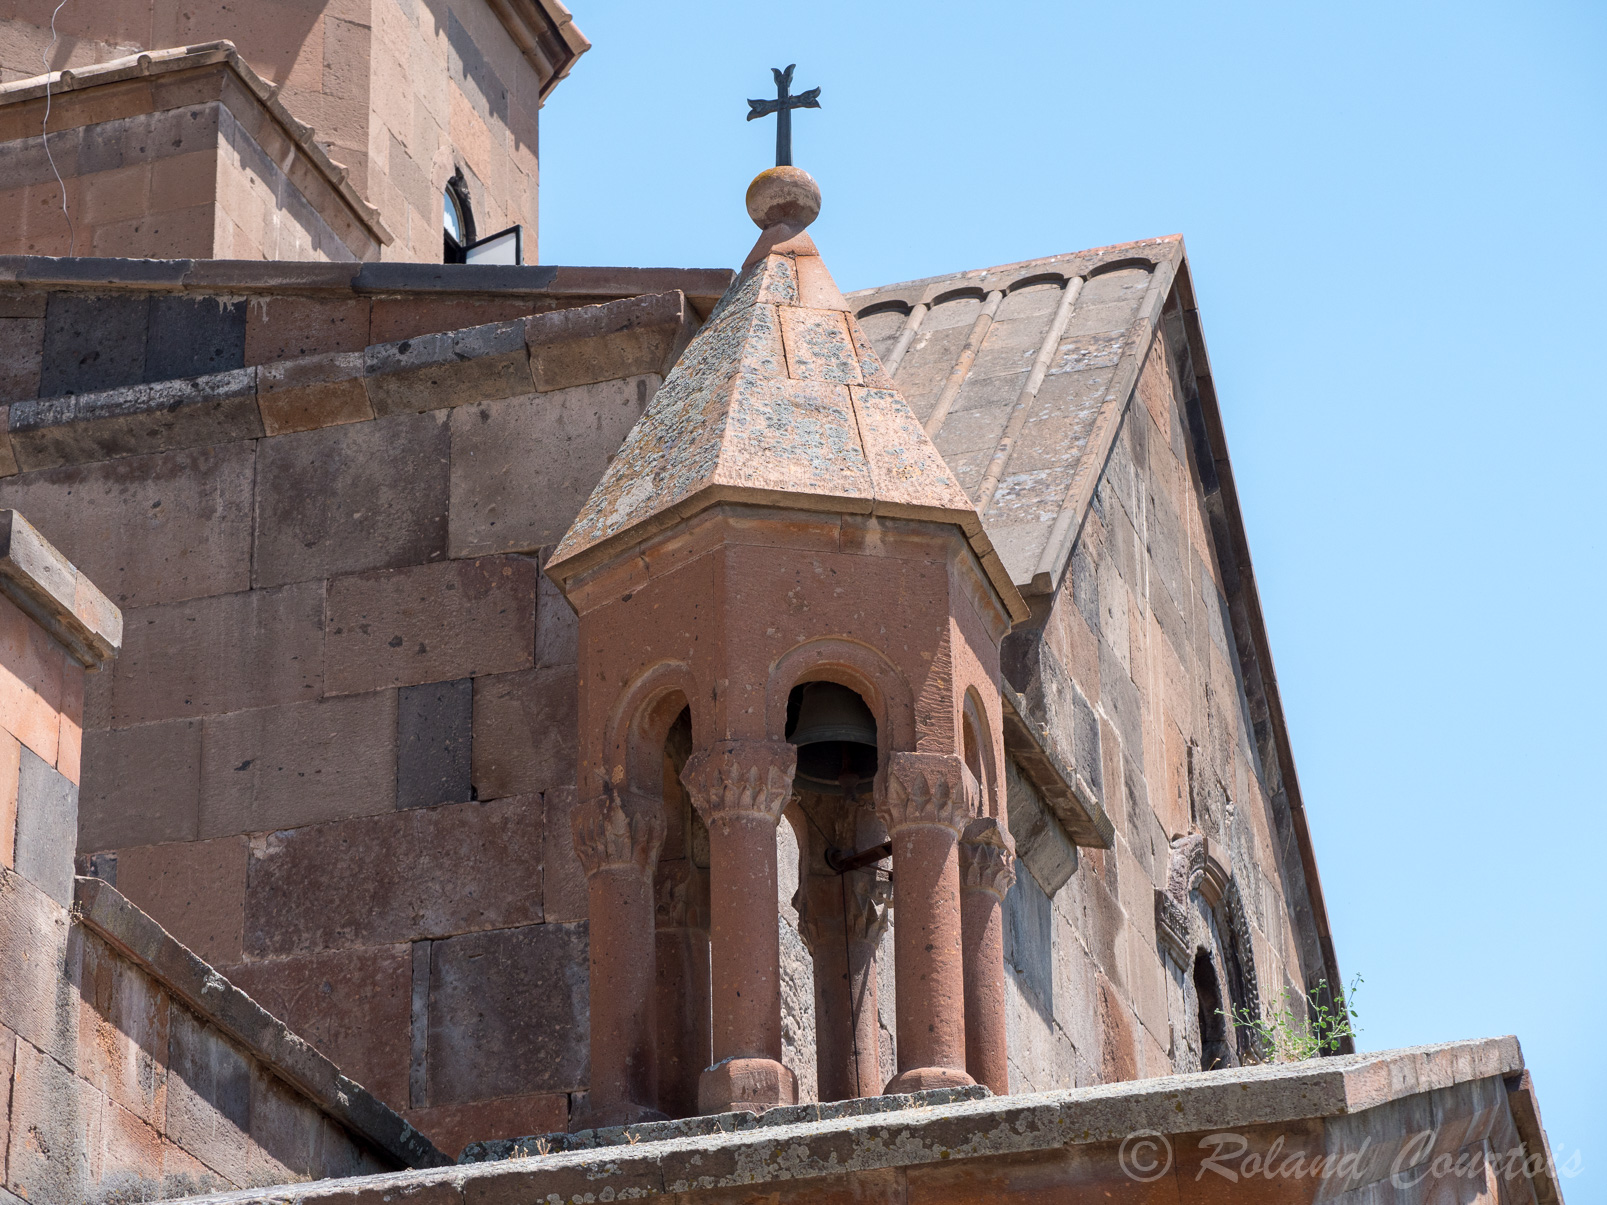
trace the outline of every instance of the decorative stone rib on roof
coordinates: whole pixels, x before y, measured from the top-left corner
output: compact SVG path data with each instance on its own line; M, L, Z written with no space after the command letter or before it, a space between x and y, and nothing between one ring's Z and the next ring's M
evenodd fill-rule
M1185 253L1181 236L1169 236L855 292L847 297L878 355L984 522L1012 581L1026 593L1048 593L1059 580Z
M718 502L733 501L951 523L962 529L1006 604L1018 620L1027 612L983 533L981 520L950 469L890 380L806 233L771 246L763 237L752 260L684 351L555 552L548 570L565 578L599 561L621 543L643 538Z

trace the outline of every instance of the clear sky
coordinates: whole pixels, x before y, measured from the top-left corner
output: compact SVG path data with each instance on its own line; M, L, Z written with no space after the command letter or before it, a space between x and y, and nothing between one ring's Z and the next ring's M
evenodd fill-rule
M797 61L796 89L821 86L823 109L794 115L795 160L821 182L825 209L811 232L845 290L1181 231L1186 238L1341 967L1360 974L1364 1049L1516 1032L1533 1071L1554 1150L1584 1167L1564 1188L1571 1202L1607 1199L1607 931L1604 927L1607 675L1602 449L1607 118L1607 5L1582 3L1257 5L883 2L569 3L594 45L543 111L541 259L546 263L735 266L753 241L742 192L773 155L773 119L747 124L745 98L774 95L769 68Z

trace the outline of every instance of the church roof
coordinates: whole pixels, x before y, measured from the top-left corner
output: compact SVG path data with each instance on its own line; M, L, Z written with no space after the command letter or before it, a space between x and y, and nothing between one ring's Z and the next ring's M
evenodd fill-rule
M1048 593L1060 578L1184 255L1182 236L1171 236L863 290L847 295L854 312L889 373L972 503L980 510L987 533L1013 581L1025 593Z
M602 559L619 543L641 539L717 502L733 501L951 523L962 529L1014 618L1026 618L1026 608L988 540L974 506L887 374L806 233L779 226L762 237L744 270L687 348L634 427L551 559L547 570L562 578Z

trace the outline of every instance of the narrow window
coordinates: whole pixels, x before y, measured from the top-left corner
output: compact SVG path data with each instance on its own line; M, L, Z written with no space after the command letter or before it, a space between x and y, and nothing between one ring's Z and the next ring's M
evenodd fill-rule
M443 188L443 263L465 263L467 251L476 240L474 220L467 187L461 168L458 168Z

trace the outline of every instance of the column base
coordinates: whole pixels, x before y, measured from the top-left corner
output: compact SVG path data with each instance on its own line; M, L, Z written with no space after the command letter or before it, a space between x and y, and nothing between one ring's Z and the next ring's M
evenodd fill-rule
M886 1085L883 1095L906 1094L935 1089L967 1087L977 1082L965 1071L944 1067L926 1067L906 1070L899 1073Z
M592 1129L598 1129L670 1120L668 1115L655 1108L626 1101L617 1103L602 1103L594 1107L589 1106L573 1119L570 1126L570 1132Z
M763 1112L770 1108L797 1104L797 1084L795 1074L780 1062L765 1058L730 1058L704 1070L699 1081L699 1112L705 1115L739 1111Z

